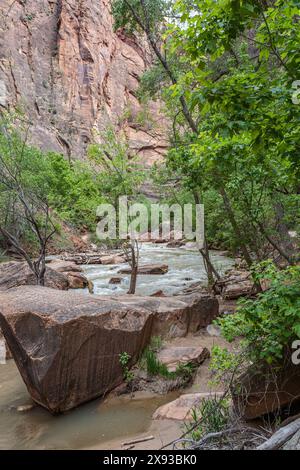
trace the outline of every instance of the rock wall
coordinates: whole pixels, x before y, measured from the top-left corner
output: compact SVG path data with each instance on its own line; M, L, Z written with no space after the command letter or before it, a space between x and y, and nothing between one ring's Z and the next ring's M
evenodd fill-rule
M167 123L160 111L159 103L151 102L146 109L139 104L136 93L141 75L149 65L151 58L146 45L126 36L121 32L115 33L113 29L110 0L8 0L1 0L0 12L0 107L11 107L18 105L25 111L32 122L31 141L46 150L50 149L61 152L72 158L83 158L90 140L93 130L102 132L111 124L118 133L125 134L133 153L138 153L147 166L160 159L165 152L167 146L166 133Z

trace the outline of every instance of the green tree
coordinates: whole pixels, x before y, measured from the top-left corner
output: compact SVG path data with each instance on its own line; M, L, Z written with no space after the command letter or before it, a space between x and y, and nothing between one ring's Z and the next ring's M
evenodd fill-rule
M115 4L127 9L127 15L118 16L118 8L115 9L116 25L145 33L157 59L152 71L147 73L142 81L142 87L150 87L151 83L155 84L152 90L166 101L173 124L173 136L169 162L171 168L184 178L193 192L199 193L204 201L206 192L216 191L223 202L224 214L230 225L235 246L240 249L248 265L252 265L254 252L259 260L267 244L289 263L295 262L294 247L289 235L289 229L298 226L290 210L291 204L299 205L299 106L293 105L291 98L293 81L298 75L299 61L299 1L272 1L201 0L197 1L181 0L172 5L155 3L162 13L157 16L157 22L149 19L143 1L115 0Z
M0 232L5 241L22 257L23 257L34 274L38 285L44 285L46 267L45 261L47 246L56 230L51 214L48 197L47 163L42 153L27 145L27 136L30 125L21 118L2 113L0 124ZM38 246L38 257L33 260L25 246L22 230L29 230L31 235ZM17 122L19 129L15 127Z

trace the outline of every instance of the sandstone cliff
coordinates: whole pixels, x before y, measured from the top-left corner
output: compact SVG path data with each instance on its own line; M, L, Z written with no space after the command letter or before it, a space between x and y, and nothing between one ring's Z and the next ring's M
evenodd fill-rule
M142 73L149 64L150 58L146 47L120 33L116 34L113 29L113 20L110 9L110 0L38 0L1 0L0 11L0 106L10 107L18 104L25 111L32 121L31 140L43 148L62 152L73 158L82 158L90 141L92 130L102 131L111 123L117 131L125 134L133 152L138 152L142 160L149 165L161 157L166 151L166 126L157 103L150 103L147 109L142 108L137 100L136 93Z

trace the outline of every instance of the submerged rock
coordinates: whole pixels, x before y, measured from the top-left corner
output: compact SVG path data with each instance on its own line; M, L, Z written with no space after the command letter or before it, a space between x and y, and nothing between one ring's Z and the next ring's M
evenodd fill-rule
M63 412L104 394L122 382L123 376L119 355L126 351L131 357L130 365L134 363L150 338L153 316L149 310L139 308L109 299L105 302L100 298L72 292L62 292L37 286L27 286L0 292L0 326L32 399L53 413Z
M123 279L120 277L113 277L109 280L109 284L115 285L117 284L121 284Z

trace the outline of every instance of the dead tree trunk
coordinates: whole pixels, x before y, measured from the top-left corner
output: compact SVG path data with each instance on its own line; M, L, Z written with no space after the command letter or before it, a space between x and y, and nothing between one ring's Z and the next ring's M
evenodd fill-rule
M134 295L136 291L137 279L138 274L139 256L139 248L138 241L136 240L131 240L130 243L130 247L124 246L124 251L126 259L129 264L131 268L130 285L128 292L129 295Z
M215 280L214 277L217 279L221 279L218 273L211 262L206 238L204 235L204 239L203 248L199 248L199 251L202 257L208 280L208 285L211 286L213 285ZM196 204L200 204L200 199L199 195L195 190L194 193L194 199Z

